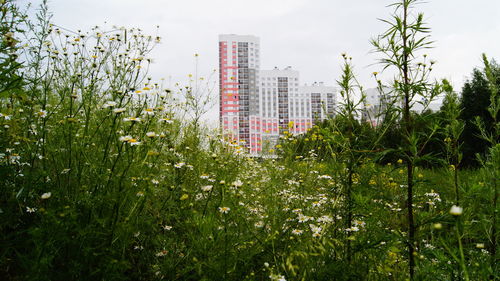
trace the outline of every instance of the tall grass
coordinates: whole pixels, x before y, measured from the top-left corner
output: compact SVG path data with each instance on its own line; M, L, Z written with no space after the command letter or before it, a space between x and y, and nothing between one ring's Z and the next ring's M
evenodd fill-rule
M451 177L449 169L425 169L418 165L419 152L431 136L413 138L412 117L397 107L386 115L393 117L375 130L355 119L356 109L351 93L364 91L356 84L350 60L345 57L344 74L339 80L348 101L340 116L327 122L329 126L316 126L305 136L286 135L276 149L279 153L276 159L249 157L234 143L206 130L199 121L210 102L206 98L211 88L200 87L200 77L194 76L190 84L180 89L168 89L148 77L149 53L160 38L143 34L137 29L121 28L106 30L97 27L88 32L66 30L50 23L50 13L43 5L35 22L25 22L13 1L3 1L3 10L12 20L2 22L1 66L0 131L0 279L5 280L404 280L409 278L443 280L498 278L495 261L496 233L490 224L496 221L496 181L499 164L495 146L481 171L455 170ZM383 164L376 161L385 150L380 141L390 126L398 126L398 111L404 117L401 126L410 125L401 159ZM428 72L417 65L419 76L411 81L398 80L392 85L399 97L437 92L426 80ZM460 191L461 214L449 214L450 207L457 202L457 185ZM440 124L424 120L434 129ZM402 9L414 2L403 0Z

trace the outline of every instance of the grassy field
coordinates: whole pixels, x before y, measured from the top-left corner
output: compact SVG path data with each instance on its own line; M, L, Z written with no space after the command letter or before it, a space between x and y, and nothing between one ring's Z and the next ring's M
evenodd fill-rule
M445 140L429 135L449 149L434 168L417 164L422 157L413 152L412 136L405 136L410 145L394 155L401 155L390 161L379 160L389 149L377 143L387 126L369 131L353 118L355 107L348 102L353 80L347 61L340 85L347 101L329 127L315 127L306 137L286 135L272 151L277 158L249 157L239 144L200 125L198 113L203 112L192 86L168 89L148 78L149 53L159 39L141 34L138 29L106 31L97 28L85 33L71 34L52 26L41 9L37 25L28 25L12 1L3 1L2 43L0 51L3 60L0 75L0 275L1 280L408 280L498 280L497 181L500 176L500 146L493 144L481 167L475 170L456 169L459 152L451 146L458 138L442 127ZM16 44L12 32L20 33L14 26L33 27L25 45ZM428 142L425 137L415 142L415 147ZM397 117L394 124L409 124Z

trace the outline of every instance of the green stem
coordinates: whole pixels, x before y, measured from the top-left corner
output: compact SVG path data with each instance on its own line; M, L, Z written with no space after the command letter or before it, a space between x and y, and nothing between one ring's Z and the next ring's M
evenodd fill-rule
M456 227L456 233L459 245L460 261L460 265L462 269L465 276L465 280L468 281L470 280L468 274L467 269L465 264L465 260L462 243L461 239L459 218L457 218Z

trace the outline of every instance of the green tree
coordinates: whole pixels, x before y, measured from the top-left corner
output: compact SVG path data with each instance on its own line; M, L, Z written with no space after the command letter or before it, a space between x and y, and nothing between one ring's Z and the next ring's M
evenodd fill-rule
M465 83L462 89L460 106L461 110L460 118L465 122L464 130L460 140L463 144L462 150L463 156L463 165L467 167L477 167L479 164L476 154L483 155L487 152L490 145L488 141L484 140L480 135L480 131L474 123L476 116L480 118L484 124L486 131L490 133L493 129L493 119L487 109L490 104L491 89L488 84L488 80L483 70L475 68L472 73L472 78ZM500 66L492 60L491 65L491 70L497 85L500 85Z
M491 218L492 226L489 239L491 242L490 250L491 258L491 267L493 268L497 267L497 249L498 233L496 227L498 216L498 210L497 206L498 198L498 188L497 179L499 178L500 164L500 147L499 143L500 137L500 127L499 120L500 114L499 77L499 66L488 60L486 54L483 53L484 73L488 82L488 86L490 91L490 102L487 110L492 121L492 125L489 129L485 126L485 122L478 117L475 120L475 124L478 128L481 134L481 137L490 144L490 146L485 163L482 157L478 157L485 168L484 170L486 173L493 190L492 203L490 210L492 210Z

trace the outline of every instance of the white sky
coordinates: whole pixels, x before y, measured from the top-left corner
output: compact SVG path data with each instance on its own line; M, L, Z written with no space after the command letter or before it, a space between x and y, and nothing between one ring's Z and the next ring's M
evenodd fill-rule
M372 72L379 71L380 66L374 65L378 55L370 53L373 48L368 41L384 31L386 27L378 18L387 19L392 11L389 0L176 0L49 0L49 6L54 15L53 23L72 30L88 30L93 26L121 26L142 28L146 33L155 34L157 24L163 41L152 53L155 62L151 74L154 79L167 78L174 82L185 83L188 74L195 71L194 53L200 54L198 74L207 76L218 67L218 35L226 33L249 34L261 37L261 69L282 68L288 66L300 71L301 84L321 81L333 86L340 75L341 53L345 52L352 57L360 81L367 89L376 85L371 77ZM458 92L474 67L481 66L481 55L484 51L490 58L500 59L500 0L429 0L416 8L424 13L426 21L431 28L434 48L428 51L429 57L437 62L434 68L434 77L450 79ZM36 5L42 0L32 0L32 4ZM216 90L213 98L217 98ZM29 0L19 0L25 3Z

